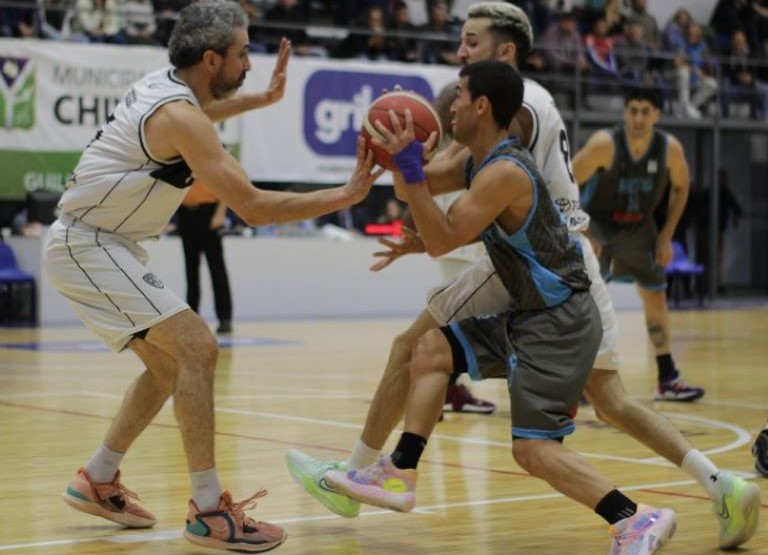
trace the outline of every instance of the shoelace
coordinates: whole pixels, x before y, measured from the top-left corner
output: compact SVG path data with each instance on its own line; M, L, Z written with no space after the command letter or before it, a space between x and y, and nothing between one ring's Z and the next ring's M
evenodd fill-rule
M107 484L96 484L98 495L104 499L108 499L117 496L121 496L125 502L126 506L131 504L131 500L141 501L139 495L126 487L118 480L114 482ZM106 495L104 495L98 491L100 485ZM108 488L103 487L106 485Z
M255 500L267 495L267 490L261 489L255 493L255 494L248 498L238 502L231 502L229 506L225 508L233 517L238 525L241 526L248 523L248 521L255 522L252 518L248 517L245 513L245 511L253 509L258 505Z

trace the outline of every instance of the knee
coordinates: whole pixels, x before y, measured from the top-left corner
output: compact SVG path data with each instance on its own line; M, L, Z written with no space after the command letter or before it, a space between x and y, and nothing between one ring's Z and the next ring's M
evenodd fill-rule
M409 357L419 337L416 337L408 331L406 331L397 335L392 343L390 352L392 356L396 356L399 354L404 354Z
M447 340L441 331L435 329L428 332L419 339L415 344L411 353L411 376L414 377L437 371L442 372L451 373L453 369L451 350Z
M180 367L189 372L195 372L208 379L212 379L215 372L219 351L218 341L214 335L206 329L206 333L197 334L192 338L184 351L183 358L180 362Z
M622 417L625 411L626 404L624 398L614 397L609 397L598 395L592 395L588 393L587 396L592 404L597 418L601 421L614 426L618 423L622 422Z
M539 475L538 469L540 468L541 454L540 444L542 440L522 439L514 439L512 445L512 450L513 458L519 466L532 475L537 476Z

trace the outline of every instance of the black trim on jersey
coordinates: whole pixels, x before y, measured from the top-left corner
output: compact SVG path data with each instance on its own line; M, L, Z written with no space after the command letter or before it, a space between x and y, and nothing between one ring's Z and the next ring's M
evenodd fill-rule
M168 165L166 165L152 171L149 175L179 189L184 189L192 185L193 180L192 171L184 159Z
M194 106L196 106L192 100L190 94L180 94L182 93L162 98L148 109L140 118L138 128L138 133L139 145L146 156L152 161L159 165L166 165L170 163L174 163L180 157L176 158L171 161L157 159L151 155L144 140L144 127L146 119L152 115L161 107L168 103L182 100L187 102Z
M538 115L536 111L530 103L523 102L523 106L525 106L531 114L534 125L534 133L530 140L529 145L525 145L527 149L531 152L533 152L536 146L539 136L539 132L540 128Z
M449 323L455 318L458 313L483 287L491 278L498 273L494 270L484 280L478 284L475 288L447 319ZM441 294L453 284L456 280L453 280L437 291L428 299L427 304L429 304L433 299Z
M189 85L181 79L176 76L175 72L175 68L172 67L168 69L167 76L169 80L177 84L179 84L184 86L189 87Z

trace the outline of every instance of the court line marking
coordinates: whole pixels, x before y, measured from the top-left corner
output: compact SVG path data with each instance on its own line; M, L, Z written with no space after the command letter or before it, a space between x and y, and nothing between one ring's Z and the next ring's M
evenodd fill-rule
M177 529L156 531L147 533L129 533L112 536L97 536L80 538L0 545L0 551L10 551L14 550L79 544L105 541L110 543L123 544L171 540L182 538L182 531ZM565 498L563 494L556 492L540 494L508 497L497 499L480 500L434 504L416 508L411 513L430 515L440 510L526 502L531 501ZM669 495L655 490L661 488L692 485L697 483L693 480L661 482L641 485L619 486L622 491L644 491L657 494ZM337 515L327 514L328 515L298 517L269 520L279 525L330 520L347 520ZM387 510L374 510L361 511L359 517L378 516L397 513ZM703 496L684 495L684 497L711 501ZM762 504L762 508L768 508L768 504Z
M671 419L678 419L687 420L705 426L729 430L736 434L737 438L730 443L700 451L706 455L715 454L737 449L751 442L751 434L745 429L720 420L679 413L660 413ZM215 412L229 414L319 425L323 425L351 429L362 429L363 425L316 418L286 415L266 412L220 407L216 407ZM661 457L638 458L579 451L585 457L601 460L608 460L633 464L645 464L669 467L675 467L672 463ZM509 448L509 440L504 442L443 434L433 434L431 438L447 441L451 441L463 444ZM39 394L16 394L0 395L0 399L16 395L29 395L36 398L80 395L87 397L115 399L122 399L123 395L119 395L83 390L76 390L68 393L62 392ZM176 427L166 423L165 427ZM221 432L216 433L220 435L227 435ZM43 407L39 407L43 410L49 410Z

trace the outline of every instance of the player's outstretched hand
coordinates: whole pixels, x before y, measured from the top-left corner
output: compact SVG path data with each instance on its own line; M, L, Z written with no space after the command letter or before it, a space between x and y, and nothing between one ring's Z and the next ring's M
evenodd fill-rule
M291 42L287 38L283 37L280 42L277 59L271 78L270 82L264 93L269 103L276 103L282 99L284 95L287 78L287 66L291 51Z
M388 266L395 260L404 255L412 253L425 253L425 248L423 242L416 231L408 227L402 227L402 236L394 240L384 237L379 238L378 242L388 248L388 250L374 252L373 256L380 259L370 267L370 270L376 272L381 270Z
M356 204L366 198L374 182L384 173L385 169L377 166L374 172L375 164L372 151L366 148L365 138L358 136L356 144L356 165L350 177L344 187L348 189L350 196L350 204Z

